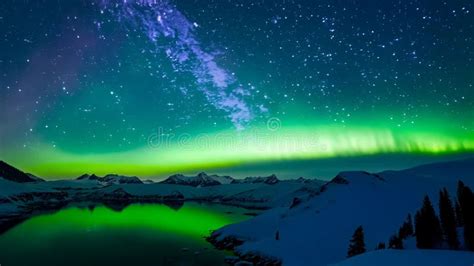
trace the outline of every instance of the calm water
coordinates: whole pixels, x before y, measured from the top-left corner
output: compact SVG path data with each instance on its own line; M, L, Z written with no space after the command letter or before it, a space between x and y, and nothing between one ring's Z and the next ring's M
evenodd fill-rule
M61 210L55 213L36 216L22 223L0 235L0 266L79 265L217 265L225 265L224 258L228 253L214 249L204 238L209 232L225 225L251 218L243 214L248 211L239 208L216 205L203 205L195 203L187 203L179 209L174 209L164 205L155 204L141 205L137 204L131 205L120 211L101 206L92 209L75 207Z

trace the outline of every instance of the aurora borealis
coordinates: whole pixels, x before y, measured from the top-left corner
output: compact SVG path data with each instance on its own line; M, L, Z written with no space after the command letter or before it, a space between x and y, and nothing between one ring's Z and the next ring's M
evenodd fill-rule
M271 171L273 165L287 164L296 177L308 171L291 167L299 162L355 157L383 158L386 154L436 156L470 154L474 151L474 9L472 1L329 1L165 0L17 1L7 0L0 3L0 158L25 170L47 178L75 177L87 172L101 174L112 173L157 177L179 172L218 171L229 175L251 164L256 173Z
M187 203L177 210L164 205L152 204L148 205L142 204L131 205L119 211L102 206L96 206L85 208L70 207L51 214L45 214L31 218L3 234L0 240L0 245L2 252L2 259L9 264L26 265L34 264L41 257L41 263L51 265L113 265L122 265L143 263L147 264L186 265L224 265L223 261L228 252L215 250L205 239L210 231L229 224L246 220L250 217L244 215L243 210L236 208L225 208L221 206ZM30 250L27 257L21 251L22 247ZM104 256L104 254L120 254L120 256ZM230 215L223 211L234 211ZM80 249L81 255L77 255Z

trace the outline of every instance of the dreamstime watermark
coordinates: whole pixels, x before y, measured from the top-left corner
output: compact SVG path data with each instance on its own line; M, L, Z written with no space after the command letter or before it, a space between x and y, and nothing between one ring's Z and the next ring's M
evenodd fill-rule
M260 152L265 153L272 152L276 153L307 152L326 149L326 145L321 142L317 133L302 137L294 134L279 132L282 127L282 123L280 119L273 117L266 121L266 130L260 130L250 129L240 132L215 133L211 134L205 133L194 135L187 133L181 133L177 134L161 127L155 132L148 137L148 146L153 149L166 149L171 147L178 148L182 151L220 149L229 152Z
M268 130L271 131L278 131L281 127L282 126L281 121L279 118L273 117L269 119L268 118L266 125Z

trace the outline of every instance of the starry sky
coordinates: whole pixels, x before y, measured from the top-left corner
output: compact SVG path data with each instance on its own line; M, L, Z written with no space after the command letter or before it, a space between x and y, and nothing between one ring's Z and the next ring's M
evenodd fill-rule
M0 158L27 171L51 179L77 176L85 172L98 174L115 173L159 178L175 172L193 173L203 171L240 175L276 173L284 177L327 177L348 167L371 170L408 167L420 162L472 155L474 148L474 3L468 0L450 1L430 0L396 1L341 0L337 1L303 0L70 0L5 0L0 3Z

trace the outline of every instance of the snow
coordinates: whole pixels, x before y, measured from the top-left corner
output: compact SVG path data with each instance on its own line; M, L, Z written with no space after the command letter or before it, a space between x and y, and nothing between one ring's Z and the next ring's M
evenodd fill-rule
M186 185L167 184L159 183L136 185L120 185L126 192L132 195L142 196L165 195L171 195L177 192L181 193L187 200L207 200L251 208L270 208L280 206L290 206L294 197L302 197L305 195L309 195L309 191L318 190L322 182L303 183L292 180L290 181L282 181L274 185L270 185L265 183L245 183L221 185L195 187ZM106 189L110 191L117 189L118 186L112 186Z
M103 177L101 177L94 175L84 174L76 179L76 180L83 181L95 181L99 182L104 184L102 185L119 184L143 184L143 183L138 177L134 176L123 176L115 174L109 174Z
M395 266L418 266L422 265L431 266L444 266L448 265L453 266L461 266L472 265L474 261L474 252L453 251L447 250L383 250L379 251L370 252L357 256L348 259L336 264L332 266L363 266L372 265Z
M198 187L211 186L220 185L221 183L205 174L206 173L200 173L196 176L186 176L179 174L171 176L160 183L165 184L171 184L189 186Z
M0 177L0 220L5 217L17 215L21 214L22 210L19 208L25 204L21 202L15 202L12 198L18 195L31 193L36 192L50 192L54 190L50 187L42 185L46 182L23 183L19 183L4 179Z
M264 183L272 185L277 183L281 181L275 176L277 175L270 175L272 176L264 177L246 177L245 179L241 180L235 180L234 183Z
M225 176L211 175L210 177L215 180L219 182L221 184L231 184L234 180L233 178L229 176Z
M236 253L243 255L250 253L282 259L284 265L325 265L333 263L350 263L362 259L375 261L384 256L390 261L390 256L395 256L399 251L387 251L373 252L345 261L348 244L355 229L361 224L364 228L367 250L373 250L378 242L387 242L391 235L397 232L408 213L414 214L421 206L423 197L427 194L432 199L433 205L437 207L438 191L445 186L454 198L458 179L474 189L474 159L421 166L401 171L387 171L375 174L360 171L342 172L330 182L295 180L278 180L271 176L266 178L250 178L245 181L236 181L229 177L222 177L203 173L190 177L176 175L169 178L170 184L163 183L141 184L123 184L124 177L116 176L108 176L113 182L106 182L100 178L85 176L79 180L68 180L45 182L18 183L0 178L0 216L5 217L21 211L21 206L26 202L12 202L16 195L34 192L66 192L70 200L85 200L89 194L100 197L101 193L109 193L119 190L135 196L157 196L161 198L178 194L183 195L185 200L201 200L253 208L269 209L253 219L221 228L215 234L218 241L230 236L237 238L245 242L236 248ZM423 262L428 259L424 254L416 250L414 239L408 239L404 244L409 250L401 256L400 260L414 258ZM433 256L453 256L443 251L432 251L438 254ZM281 239L276 240L275 235L278 230ZM461 252L456 254L463 258L467 255ZM463 260L456 258L456 262ZM417 265L431 265L423 263Z
M33 192L41 192L46 190L50 190L50 189L39 185L43 183L19 183L12 181L4 179L0 177L0 197L8 197L19 194Z
M367 248L372 249L380 242L387 242L391 235L397 232L408 213L414 214L421 206L424 195L428 194L436 207L438 199L438 193L441 188L447 187L452 198L455 194L457 181L462 180L469 186L474 187L474 159L468 160L443 163L443 167L436 164L400 171L389 171L376 174L371 174L364 172L342 172L334 180L323 187L322 191L294 208L282 207L272 209L250 220L224 227L217 231L218 240L222 240L226 237L232 236L245 241L243 245L237 247L236 251L241 254L254 253L280 258L284 265L325 265L343 260L346 256L349 241L356 227L362 225L364 229ZM275 235L278 230L280 234L280 240L275 240ZM444 172L445 167L450 170Z

